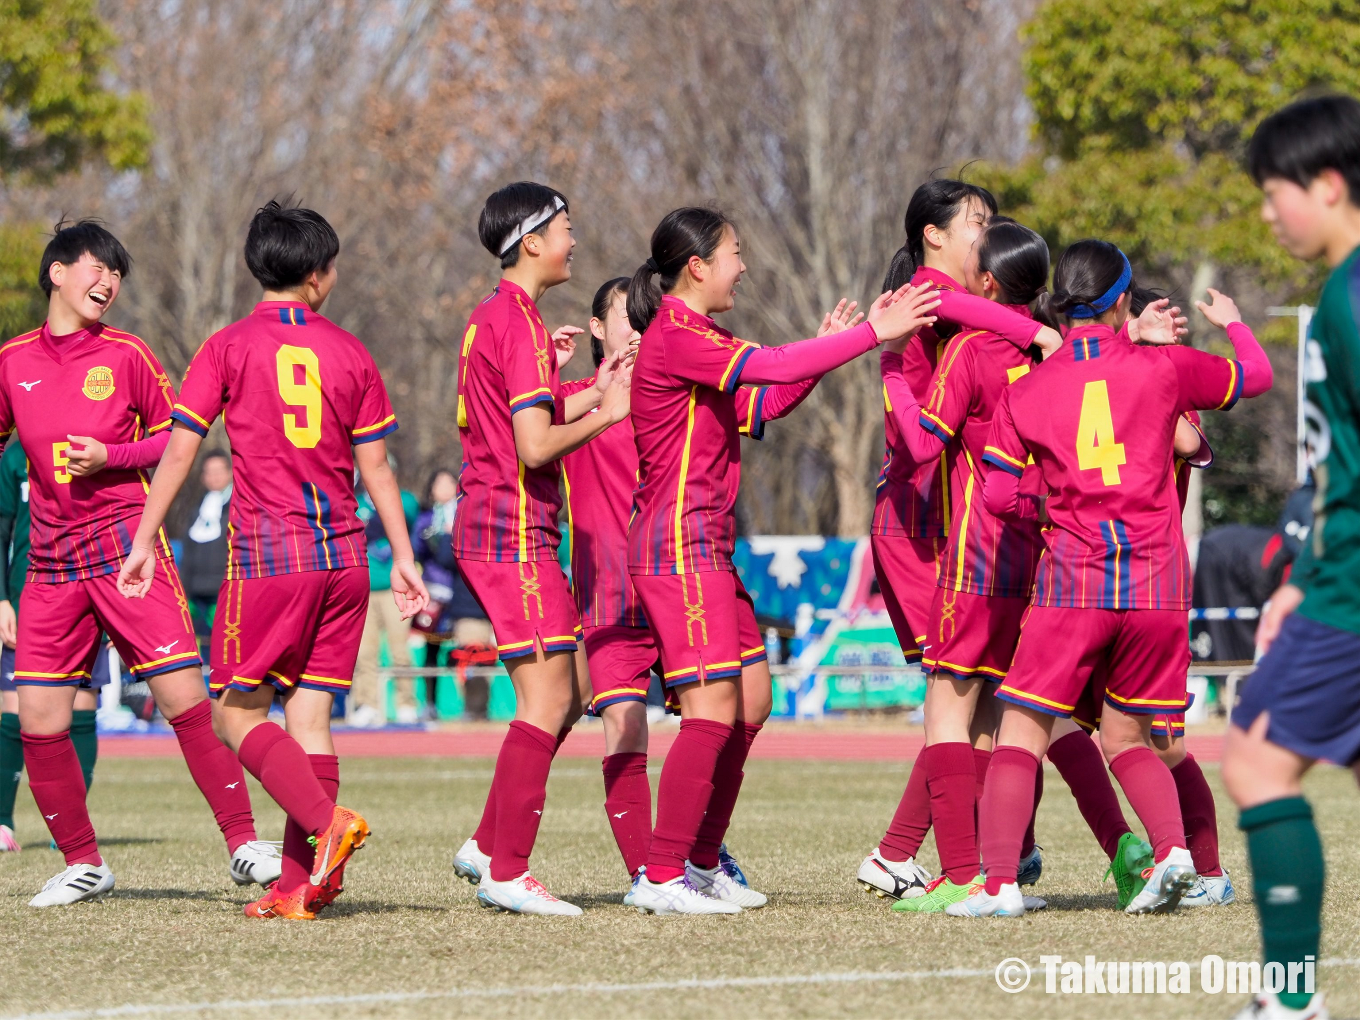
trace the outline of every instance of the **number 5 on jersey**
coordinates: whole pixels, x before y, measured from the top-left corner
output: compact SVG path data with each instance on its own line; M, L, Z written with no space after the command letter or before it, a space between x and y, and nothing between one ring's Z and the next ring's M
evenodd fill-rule
M286 410L283 414L283 427L286 438L297 448L312 449L318 445L322 432L322 413L323 407L319 363L316 353L312 349L281 344L276 356L278 390L285 405L302 409L302 415ZM303 380L298 380L297 368L303 369Z
M1094 379L1085 384L1081 406L1076 441L1076 449L1080 471L1100 469L1103 484L1108 486L1119 485L1121 481L1119 467L1126 463L1124 444L1115 441L1107 381Z

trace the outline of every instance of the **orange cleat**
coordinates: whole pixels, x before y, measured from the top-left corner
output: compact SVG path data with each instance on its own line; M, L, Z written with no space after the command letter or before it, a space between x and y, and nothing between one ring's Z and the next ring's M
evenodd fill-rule
M344 862L338 868L325 878L319 886L313 887L309 885L304 887L309 893L306 903L307 908L318 914L337 899L344 890L343 884Z
M310 878L310 885L314 887L311 896L317 896L316 887L320 887L342 867L354 852L361 848L370 834L370 830L365 820L355 812L337 805L334 809L332 820L327 829L312 840L316 850L314 866ZM333 899L341 890L338 876L334 883Z
M277 891L277 882L269 886L259 900L246 905L244 912L247 917L259 919L281 918L296 920L314 920L316 915L308 906L307 898L312 888L308 885L300 886L285 896Z

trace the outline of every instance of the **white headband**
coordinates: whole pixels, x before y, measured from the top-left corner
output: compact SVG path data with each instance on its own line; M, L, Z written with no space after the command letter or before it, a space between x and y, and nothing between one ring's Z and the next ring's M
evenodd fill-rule
M566 206L561 197L554 196L552 203L544 207L536 213L524 219L514 231L504 240L499 256L503 257L528 234L535 233L548 223L557 213Z

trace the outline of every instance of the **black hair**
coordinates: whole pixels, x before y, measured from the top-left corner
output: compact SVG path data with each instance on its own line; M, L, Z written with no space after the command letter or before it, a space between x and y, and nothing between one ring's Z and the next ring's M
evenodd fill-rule
M456 483L458 478L458 473L452 468L446 466L437 468L429 474L425 488L424 506L428 509L433 506L433 487L438 477L442 475L449 475Z
M118 239L97 220L84 219L73 223L62 220L55 225L53 237L45 247L41 262L38 282L46 295L50 298L53 288L50 276L50 268L54 263L73 264L86 255L103 264L112 272L116 272L125 278L130 272L131 258Z
M1098 299L1117 283L1124 270L1124 257L1117 246L1108 242L1092 239L1084 239L1073 243L1062 253L1055 266L1051 299L1048 306L1055 312L1070 318L1070 311L1080 305L1089 305ZM1138 290L1131 278L1125 293Z
M1305 188L1325 169L1335 169L1346 181L1351 205L1360 206L1360 100L1348 95L1330 94L1299 100L1266 117L1257 128L1249 143L1247 157L1249 172L1259 187L1267 178L1282 178Z
M1035 319L1052 328L1057 328L1057 320L1048 306L1047 283L1049 271L1049 249L1042 236L1008 217L996 216L991 219L976 243L978 271L991 273L1000 290L1003 303L1027 305Z
M645 331L657 314L663 294L672 291L690 258L696 256L705 261L711 261L731 221L717 209L698 207L685 207L668 212L653 231L650 244L651 256L634 274L629 285L627 307L630 324L640 333ZM659 286L652 278L660 275Z
M630 284L630 278L621 276L607 281L596 291L592 303L592 317L604 323L615 295L619 293L627 295ZM594 364L598 367L604 360L603 342L591 332L591 351Z
M924 229L931 224L944 229L971 199L982 203L990 215L996 215L998 207L995 197L987 188L956 179L935 179L926 182L917 188L910 199L904 220L906 242L894 255L884 281L883 290L892 291L904 286L924 263Z
M245 245L245 260L251 273L264 289L276 291L289 289L302 284L312 273L325 271L338 256L340 246L337 234L325 218L315 211L290 204L286 198L284 204L272 199L257 211L251 221Z
M525 220L560 200L562 204L560 212L569 212L569 206L564 195L551 187L530 181L521 181L504 186L487 198L478 221L479 240L490 253L498 258L502 269L513 267L518 263L520 248L518 242L502 255L501 250L505 242ZM539 234L555 218L555 214L533 231Z
M231 454L226 450L220 447L214 447L205 452L203 455L201 463L205 464L209 459L221 459L226 460L230 465L231 459Z

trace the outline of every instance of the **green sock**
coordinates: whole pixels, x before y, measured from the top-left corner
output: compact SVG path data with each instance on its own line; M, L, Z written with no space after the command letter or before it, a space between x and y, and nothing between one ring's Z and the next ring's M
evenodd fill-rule
M16 713L2 713L0 717L0 824L14 829L13 811L23 767L23 749L20 735L19 718Z
M96 710L77 710L72 713L70 736L76 752L84 779L86 790L90 789L93 781L95 766L98 754L98 741L96 727Z
M1246 833L1256 905L1262 932L1264 962L1284 964L1286 976L1292 963L1297 968L1309 955L1316 961L1320 944L1320 922L1325 872L1323 853L1310 804L1300 796L1271 801L1242 811L1238 826ZM1297 1010L1306 1006L1312 995L1304 991L1301 974L1295 980L1295 990L1279 992L1280 1003Z

